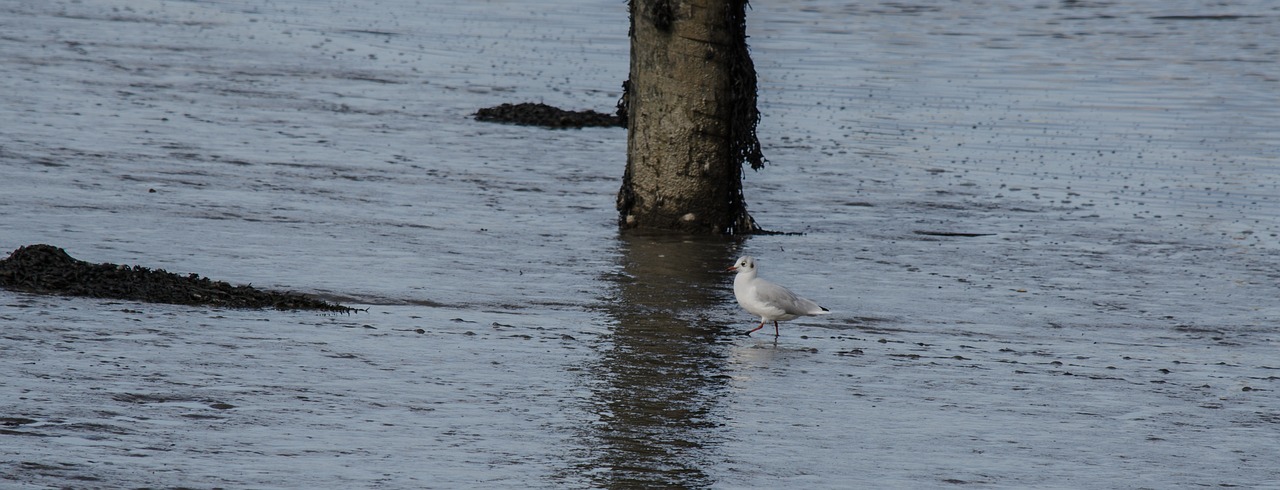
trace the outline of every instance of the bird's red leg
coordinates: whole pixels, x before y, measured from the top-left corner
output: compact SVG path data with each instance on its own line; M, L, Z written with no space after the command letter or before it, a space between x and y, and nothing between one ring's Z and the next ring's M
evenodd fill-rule
M753 329L747 332L746 331L746 335L750 335L751 333L761 329L764 326L765 322L762 318L762 321L760 325Z
M775 327L775 337L779 336L778 328L778 324L777 321L774 321Z

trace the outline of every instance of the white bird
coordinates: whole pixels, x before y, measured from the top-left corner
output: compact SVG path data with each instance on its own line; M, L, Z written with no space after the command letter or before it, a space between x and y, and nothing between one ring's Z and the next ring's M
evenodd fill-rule
M737 272L734 282L734 294L740 306L753 315L761 317L761 324L747 333L748 335L760 329L769 321L773 321L775 328L775 336L778 336L778 321L787 321L803 316L830 314L829 310L810 300L800 297L785 287L758 277L755 259L748 256L740 257L728 270Z

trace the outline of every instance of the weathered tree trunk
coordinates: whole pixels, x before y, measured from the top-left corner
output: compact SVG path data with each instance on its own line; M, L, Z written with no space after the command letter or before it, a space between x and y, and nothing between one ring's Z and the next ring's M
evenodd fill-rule
M621 228L665 229L700 233L739 234L761 231L746 210L741 184L744 161L758 170L764 161L754 129L760 117L756 108L756 75L747 51L745 28L745 0L631 0L631 55L630 74L620 106L628 121L628 161L618 200Z

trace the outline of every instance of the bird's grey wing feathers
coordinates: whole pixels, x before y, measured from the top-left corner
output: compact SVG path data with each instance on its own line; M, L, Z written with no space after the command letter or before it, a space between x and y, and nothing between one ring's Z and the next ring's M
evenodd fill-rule
M782 310L791 315L804 315L811 314L815 311L820 311L821 307L812 301L798 296L787 288L770 282L761 280L756 286L756 294L760 301Z

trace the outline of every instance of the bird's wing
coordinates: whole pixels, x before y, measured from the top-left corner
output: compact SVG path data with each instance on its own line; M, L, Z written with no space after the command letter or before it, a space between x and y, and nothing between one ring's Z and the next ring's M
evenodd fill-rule
M755 287L757 299L769 306L782 310L788 314L795 315L809 315L817 311L821 311L821 307L812 301L800 297L785 287L764 280L758 279Z

